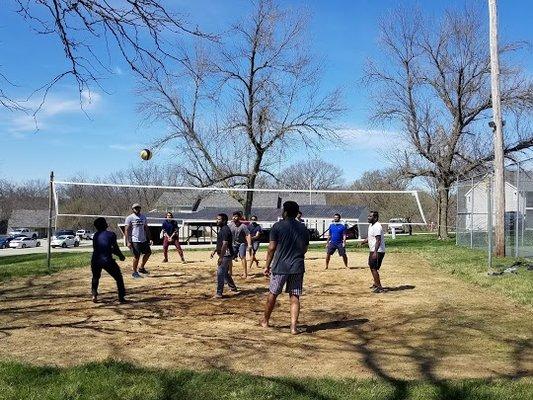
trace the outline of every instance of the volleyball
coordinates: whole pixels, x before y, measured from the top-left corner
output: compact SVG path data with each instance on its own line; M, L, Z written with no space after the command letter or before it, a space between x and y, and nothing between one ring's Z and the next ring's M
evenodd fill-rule
M152 154L151 150L147 149L143 149L140 153L140 157L144 160L150 160L152 158Z

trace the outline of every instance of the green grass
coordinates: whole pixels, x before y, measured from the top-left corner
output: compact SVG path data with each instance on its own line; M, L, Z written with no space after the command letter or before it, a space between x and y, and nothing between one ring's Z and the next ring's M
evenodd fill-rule
M44 275L50 272L57 272L65 269L74 268L87 267L90 263L91 252L71 252L67 253L52 253L51 271L48 271L46 263L46 253L13 255L0 257L0 281L4 281L16 277L21 277L39 275Z
M289 399L293 400L316 399L324 400L351 399L397 400L401 399L432 400L456 399L487 400L492 399L521 400L529 398L533 395L532 378L517 379L428 381L390 381L370 379L310 379L263 377L215 370L208 372L195 372L187 370L171 370L147 369L120 362L107 361L103 363L93 363L70 368L40 367L11 362L0 362L0 399L41 399L60 400L64 399L141 400L198 399L206 400L239 399Z

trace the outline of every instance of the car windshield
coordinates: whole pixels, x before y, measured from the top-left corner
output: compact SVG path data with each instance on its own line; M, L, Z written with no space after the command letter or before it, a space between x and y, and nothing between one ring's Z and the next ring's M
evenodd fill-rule
M56 237L61 240L65 239L67 237L63 235Z

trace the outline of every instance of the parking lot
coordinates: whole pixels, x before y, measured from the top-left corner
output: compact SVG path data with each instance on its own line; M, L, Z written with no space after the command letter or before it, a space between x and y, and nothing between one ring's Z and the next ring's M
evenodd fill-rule
M47 251L48 239L44 238L45 239L38 239L41 245L38 247L27 248L21 249L23 248L18 249L12 248L0 249L0 257L4 256L25 254L46 253ZM79 247L57 248L52 249L52 252L58 252L81 251L92 251L92 241L88 240L82 240Z

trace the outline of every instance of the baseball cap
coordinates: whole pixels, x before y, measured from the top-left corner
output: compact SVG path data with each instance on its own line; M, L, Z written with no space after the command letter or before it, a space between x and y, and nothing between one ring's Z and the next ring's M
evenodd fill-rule
M134 203L131 208L133 209L137 208L141 208L141 205L137 203Z

